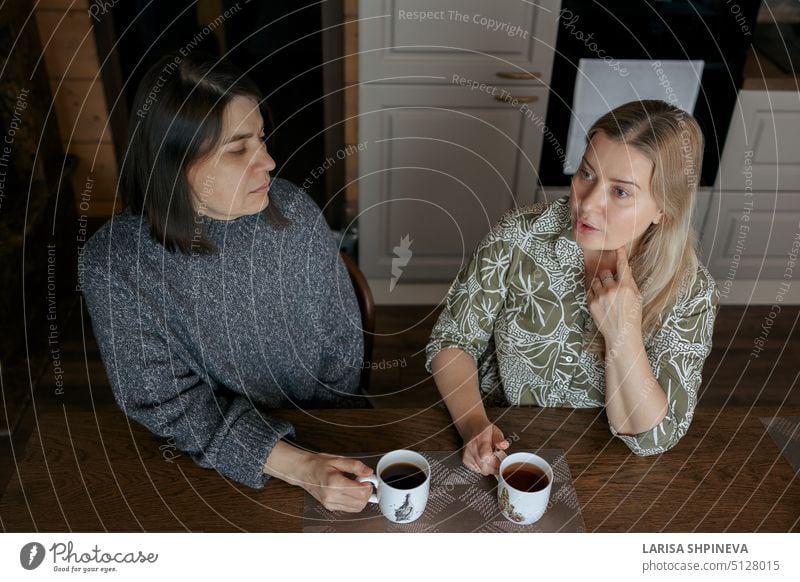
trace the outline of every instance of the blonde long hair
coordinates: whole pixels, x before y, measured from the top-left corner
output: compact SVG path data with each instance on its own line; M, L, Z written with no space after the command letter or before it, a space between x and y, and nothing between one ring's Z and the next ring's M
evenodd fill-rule
M631 272L642 295L642 329L645 339L658 330L662 322L662 318L675 303L684 289L690 289L695 281L698 264L696 251L697 237L693 224L696 192L700 174L704 141L699 125L691 115L680 109L659 100L643 100L624 104L607 113L595 122L587 134L587 145L597 133L602 132L609 138L634 148L648 158L654 164L650 190L663 216L658 224L651 224L640 239L630 258ZM605 343L601 333L595 332L589 341L587 349L596 354L605 354Z

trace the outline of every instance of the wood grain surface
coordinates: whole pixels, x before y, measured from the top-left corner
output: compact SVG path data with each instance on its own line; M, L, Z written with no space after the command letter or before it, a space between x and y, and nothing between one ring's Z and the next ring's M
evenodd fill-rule
M764 429L759 417L800 415L799 408L702 408L698 408L689 433L675 448L660 456L638 458L609 433L605 417L596 410L552 409L495 409L489 411L517 448L558 448L565 449L587 531L695 532L783 532L800 530L800 481ZM273 478L263 490L253 490L228 481L211 470L204 470L113 408L99 413L64 410L42 414L0 503L0 523L4 531L301 531L304 492ZM344 454L405 448L417 450L457 450L461 443L444 410L422 409L288 411L276 414L295 423L300 444L314 450Z

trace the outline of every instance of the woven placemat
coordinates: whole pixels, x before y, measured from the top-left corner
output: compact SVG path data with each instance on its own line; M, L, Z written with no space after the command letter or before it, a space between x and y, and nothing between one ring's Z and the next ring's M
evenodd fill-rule
M796 476L800 476L800 416L788 416L786 417L764 417L760 419L767 429L768 433L780 450L783 456L794 470Z
M495 477L482 476L471 471L462 464L460 452L446 451L420 452L431 464L431 487L428 501L424 514L413 523L397 524L389 521L383 517L376 504L370 504L359 514L329 511L306 492L303 532L360 532L364 533L397 532L585 532L585 527L568 464L563 449L545 449L534 452L548 461L553 468L555 477L547 510L542 518L533 525L522 526L506 520L498 508ZM372 467L376 465L380 455L367 455L358 457Z

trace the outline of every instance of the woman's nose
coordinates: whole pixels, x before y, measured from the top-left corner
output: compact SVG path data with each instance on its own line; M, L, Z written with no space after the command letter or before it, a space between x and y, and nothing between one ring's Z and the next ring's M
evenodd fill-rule
M258 170L261 171L270 172L275 169L276 165L274 159L270 156L265 147L263 147L258 153L254 162Z
M604 194L603 196L604 189L601 181L596 179L586 191L584 191L581 197L581 204L584 211L589 209L602 208L604 203Z

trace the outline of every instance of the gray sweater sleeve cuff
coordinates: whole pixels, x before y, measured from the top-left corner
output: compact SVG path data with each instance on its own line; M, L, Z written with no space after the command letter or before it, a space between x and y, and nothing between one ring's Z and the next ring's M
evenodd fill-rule
M284 438L293 438L295 434L293 426L289 423L263 414L253 408L243 413L231 427L217 453L215 469L221 474L254 489L262 489L269 478L263 471L267 458L277 443Z

